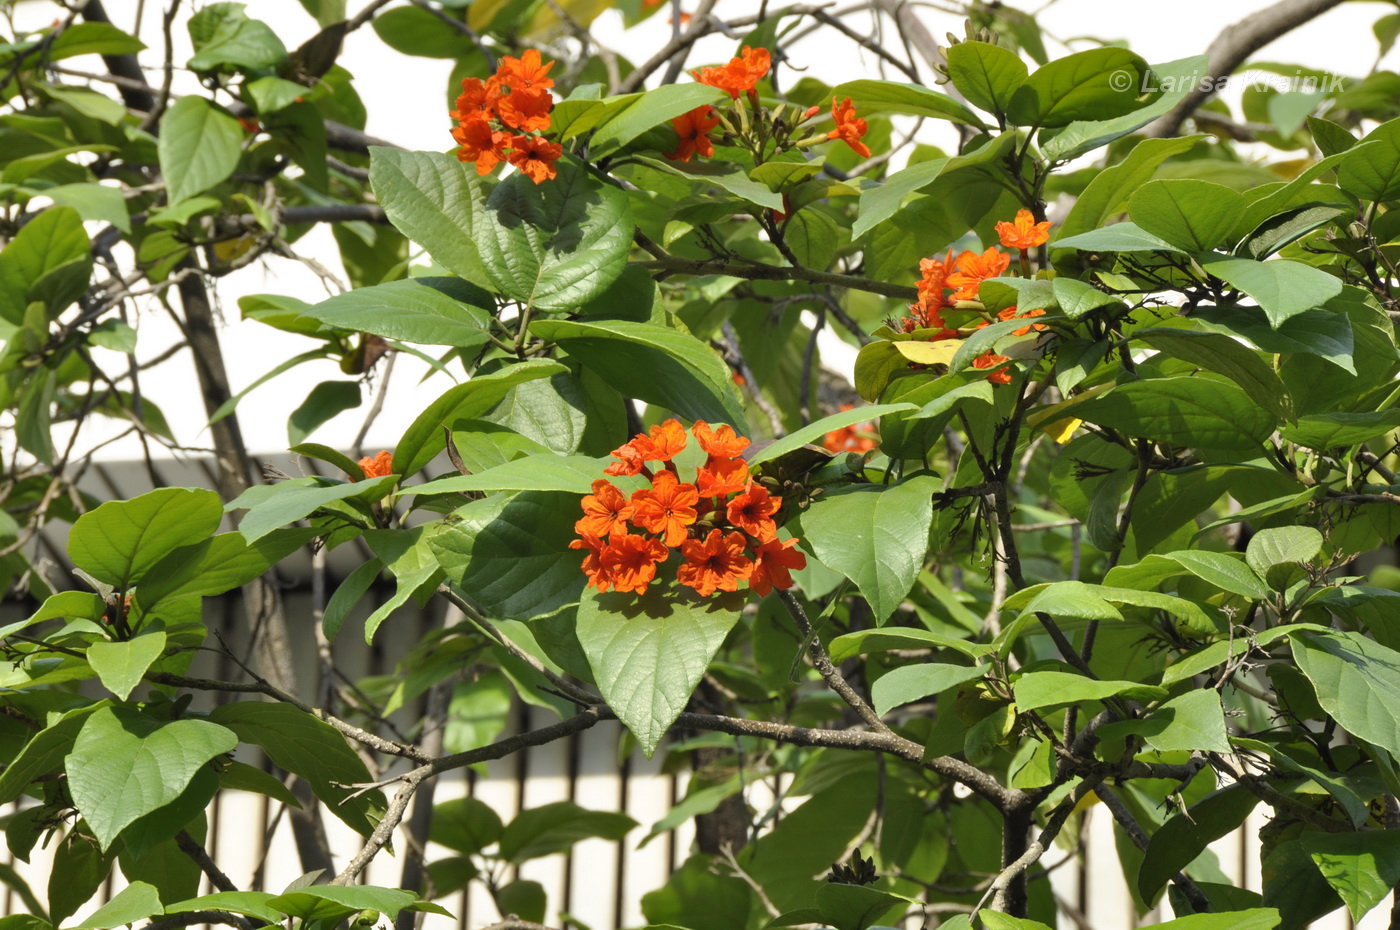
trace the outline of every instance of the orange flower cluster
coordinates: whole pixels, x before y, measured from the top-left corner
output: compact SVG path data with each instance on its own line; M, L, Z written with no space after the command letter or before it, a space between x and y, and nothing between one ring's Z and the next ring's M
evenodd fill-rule
M867 132L867 121L856 116L851 97L846 98L839 106L834 96L832 102L832 115L837 126L826 135L828 140L844 140L861 158L870 158L871 150L860 140Z
M825 448L833 453L854 452L863 453L876 447L878 443L875 432L875 425L873 421L866 421L830 431L824 436L822 444ZM843 411L854 409L852 404L844 404L839 408Z
M1005 247L1025 250L1045 244L1049 237L1050 221L1035 222L1033 214L1025 209L1019 209L1013 222L999 221L995 227L1000 239L1001 244Z
M769 51L764 48L753 49L745 45L740 55L722 66L696 70L691 73L699 83L725 91L734 99L746 94L753 95L758 81L767 75L770 68L771 58Z
M717 591L736 591L741 580L760 596L792 586L791 570L806 567L805 555L795 549L796 540L778 540L775 517L783 502L751 479L741 455L750 442L725 424L713 430L706 421L696 421L690 431L708 457L704 466L697 468L694 482L681 482L675 459L689 444L685 431L674 418L641 433L612 453L616 460L603 471L610 476L644 475L652 484L627 497L606 478L592 482L593 493L582 498L583 517L574 524L579 536L569 547L587 551L581 567L597 590L644 593L656 579L657 569L678 549L682 561L676 569L676 581L707 597Z
M502 59L495 75L485 81L472 77L462 80L463 91L450 114L459 123L451 132L460 147L456 155L462 162L475 162L478 173L484 175L506 160L537 184L556 177L555 161L562 155L562 146L548 141L540 134L550 128L553 101L549 89L555 84L548 74L554 63L543 64L538 50L528 49L521 58L507 56Z
M712 157L714 152L713 142L707 134L719 125L719 119L716 115L712 106L704 105L670 120L680 142L675 152L663 153L667 159L689 162L692 156L697 154L704 158Z
M376 478L393 474L392 454L386 450L382 450L372 457L362 457L357 463L362 470L366 479Z
M992 246L981 253L965 250L954 259L951 248L943 259L932 257L920 261L921 280L917 283L918 300L909 306L909 313L899 321L901 331L908 333L917 330L937 330L928 341L960 338L962 334L946 326L941 313L958 300L977 300L982 281L1005 274L1009 270L1011 256ZM1009 248L1027 249L1048 242L1049 221L1035 223L1032 213L1022 208L1012 223L1000 222L996 225L1002 245ZM998 320L1028 319L1045 315L1043 309L1034 309L1022 314L1012 305L999 312ZM975 359L972 364L976 369L988 369L1008 361L1007 357L988 352ZM1013 331L1013 335L1021 336L1046 330L1046 324L1032 323ZM1010 383L1011 371L1003 369L989 374L988 379L994 383ZM980 322L974 328L983 328L988 323Z

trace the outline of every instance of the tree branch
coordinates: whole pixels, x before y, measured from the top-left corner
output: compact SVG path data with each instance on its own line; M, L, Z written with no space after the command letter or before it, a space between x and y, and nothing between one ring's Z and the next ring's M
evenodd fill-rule
M832 690L875 732L890 733L890 729L835 667L812 626L801 604L789 590L778 590L777 594L785 605L806 642L808 654L814 666Z

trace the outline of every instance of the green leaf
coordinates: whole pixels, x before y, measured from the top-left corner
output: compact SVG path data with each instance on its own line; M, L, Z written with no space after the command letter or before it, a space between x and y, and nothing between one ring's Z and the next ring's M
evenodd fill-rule
M456 28L444 28L446 24L426 8L409 6L387 9L373 18L372 25L377 35L391 48L403 54L428 58L457 59L467 58L478 52L471 35Z
M367 504L381 499L391 493L398 480L398 475L393 474L359 482L338 482L326 485L313 483L318 479L293 479L274 486L255 487L227 505L226 510L249 509L239 524L239 531L251 545L280 527L304 519L319 509L335 502L354 499Z
M185 488L164 488L124 501L110 501L83 515L74 524L68 538L68 553L74 564L98 580L122 589L127 588L164 556L176 548L203 540L216 530L223 515L217 493L208 490Z
M1104 47L1073 54L1050 62L1033 72L1016 91L1011 100L1007 116L1017 126L1057 127L1081 120L1104 120L1122 116L1140 107L1148 66L1141 57L1123 48Z
M434 588L441 580L438 563L427 541L430 525L420 525L409 529L369 530L364 533L363 539L381 563L389 569L396 579L396 592L390 599L379 606L365 621L365 642L370 644L379 626L392 612L406 603L411 596L431 582Z
M580 552L567 548L576 537L572 524L581 516L577 494L550 492L525 492L513 495L501 494L467 504L456 512L457 522L435 528L427 540L448 578L484 608L490 616L526 620L542 616L576 600L585 583Z
M1206 688L1192 691L1166 702L1144 718L1107 724L1097 731L1101 739L1108 740L1134 734L1142 737L1147 744L1159 752L1192 751L1232 752L1219 695L1214 689Z
M451 476L402 489L398 496L425 495L482 491L553 491L582 495L592 493L592 482L604 477L603 470L610 460L581 456L536 455L510 461L478 474Z
M1400 119L1393 119L1376 127L1363 138L1361 145L1357 145L1348 152L1337 169L1338 184L1343 190L1369 201L1388 201L1400 196ZM1363 143L1377 143L1368 146Z
M1123 210L1132 193L1153 177L1158 167L1168 158L1188 151L1205 136L1195 135L1168 139L1146 139L1138 143L1121 162L1098 173L1079 196L1057 232L1061 239L1100 228L1115 215ZM1058 248L1061 242L1057 239L1051 246Z
M288 445L296 445L304 441L308 435L342 412L359 407L362 401L360 383L353 381L327 381L316 385L297 409L288 418Z
M538 320L531 322L531 333L561 345L565 351L626 396L641 399L688 418L733 424L739 432L746 432L747 424L741 401L734 387L729 369L713 350L693 336L665 326L624 320L592 321Z
M909 195L933 183L943 171L949 160L940 158L914 164L893 173L880 182L862 190L859 201L858 217L851 231L853 237L860 237L877 225L895 214Z
M1132 337L1171 355L1201 367L1224 375L1245 391L1256 404L1281 418L1290 417L1292 407L1287 388L1269 363L1252 350L1227 335L1164 327L1150 327L1136 331Z
M1048 139L1041 135L1041 152L1049 161L1068 161L1139 129L1170 111L1190 93L1200 78L1207 73L1208 57L1203 54L1150 66L1149 91L1162 90L1153 101L1122 116L1110 119L1072 122ZM1172 139L1148 141L1179 141Z
M421 277L400 280L345 292L306 309L302 315L334 327L418 344L452 346L469 350L488 341L494 301L487 292L465 280L448 277Z
M253 69L273 68L288 58L285 47L273 30L263 22L246 18L243 3L221 2L208 5L191 17L188 27L196 55L189 60L188 67L194 70L212 70L224 65Z
M1229 554L1200 550L1184 550L1168 554L1166 558L1175 562L1187 571L1226 591L1254 599L1266 599L1272 597L1272 590L1240 560Z
M1148 232L1129 220L1075 235L1059 238L1054 243L1056 248L1074 248L1081 251L1098 252L1136 252L1151 251L1179 253L1183 251L1165 240Z
M1356 737L1386 749L1393 755L1400 755L1400 720L1393 712L1400 703L1400 654L1356 633L1308 633L1290 637L1292 653L1299 668L1314 686L1318 701L1343 729Z
M296 809L302 809L303 805L281 779L246 763L231 761L224 770L219 773L218 780L220 790L237 790L258 793Z
M902 666L882 675L873 685L871 691L872 703L877 714L884 715L895 707L913 702L964 683L983 677L988 669L983 666L965 666L935 663Z
M632 733L649 759L680 712L738 618L744 599L741 594L720 594L702 599L686 591L666 592L657 584L642 596L613 592L600 594L592 587L586 588L578 608L576 633L603 697Z
M867 930L896 908L902 909L911 905L909 899L871 887L827 882L818 886L815 898L822 920L839 930Z
M436 905L421 906L417 894L401 889L370 886L346 886L321 885L298 888L269 899L266 904L292 917L300 918L304 921L325 921L333 925L358 911L376 911L391 917L416 904L421 908L441 912Z
M127 641L97 641L88 647L87 659L105 687L124 702L140 682L152 663L162 655L166 645L166 635L163 631L155 630L146 632Z
M1280 427L1280 433L1284 439L1305 447L1322 451L1340 448L1351 448L1382 437L1400 427L1400 409L1394 408L1380 411L1351 413L1344 412L1326 413L1300 417L1295 425Z
M237 120L203 96L191 95L178 99L162 116L158 141L159 162L166 181L169 203L173 205L211 188L228 178L239 164L243 132Z
M941 119L986 130L987 126L968 108L953 98L925 87L898 82L863 79L841 83L833 89L831 95L840 101L848 96L861 114L888 113Z
M638 823L625 813L587 810L570 801L561 801L522 811L506 826L500 836L500 856L508 862L518 864L529 860L567 851L576 843L585 839L596 837L614 841L623 839Z
M1400 878L1400 830L1375 831L1331 834L1318 832L1306 832L1300 837L1302 844L1326 879L1346 903L1354 921L1358 921L1385 898Z
M1158 930L1274 930L1281 921L1280 912L1273 908L1254 908L1245 910L1235 910L1219 913L1189 915L1152 926Z
M74 803L82 813L104 850L109 849L121 831L135 820L176 800L208 761L235 748L239 739L228 729L208 721L189 718L164 722L123 707L105 707L93 712L79 732L65 766Z
M450 155L370 146L370 185L389 221L408 238L422 246L440 264L473 284L484 286L493 283L482 262L477 240L487 236L484 216L488 185L477 176L475 168Z
M165 910L167 914L173 914L191 911L208 910L226 911L257 918L275 926L283 920L283 913L267 906L266 902L276 896L267 892L247 891L249 892L218 892L183 901L167 904Z
M703 161L681 162L638 155L629 155L630 160L652 170L701 183L715 185L756 206L776 210L783 210L782 195L771 190L766 184L753 180L742 167L722 162Z
M1351 215L1352 209L1347 206L1328 204L1306 204L1266 220L1247 237L1236 250L1238 254L1262 260L1315 231Z
M877 626L888 620L908 593L923 566L933 514L932 496L939 488L938 480L927 476L918 476L890 486L863 486L844 488L823 495L799 516L793 535L800 538L801 546L824 565L840 573L855 583L870 605Z
M869 420L874 420L889 413L918 411L918 407L914 404L901 402L857 407L822 418L777 440L766 444L753 454L744 458L751 467L780 457L823 438L828 432Z
M57 772L62 768L65 760L71 753L75 739L92 713L105 706L105 702L66 712L46 728L34 735L12 759L0 774L0 803L9 804L21 796L36 778Z
M305 779L315 794L331 812L362 836L369 836L385 810L383 794L376 790L361 793L345 786L364 784L372 780L365 764L337 731L316 717L288 704L239 701L222 705L209 714L209 719L233 731L239 741L260 745L274 764Z
M1192 315L1193 321L1211 331L1240 336L1259 349L1272 354L1288 354L1297 353L1317 355L1352 375L1357 373L1353 360L1354 342L1352 326L1346 314L1322 310L1310 310L1289 318L1276 328L1260 308L1236 305L1226 308L1202 308Z
M1315 528L1303 526L1290 526L1260 529L1251 537L1246 550L1246 562L1258 575L1267 577L1271 568L1278 565L1309 563L1321 553L1324 540L1322 534Z
M1101 680L1091 679L1077 673L1053 671L1037 671L1023 674L1012 686L1017 709L1024 712L1040 708L1061 706L1089 701L1102 701L1110 697L1121 696L1127 699L1147 702L1166 698L1166 691L1159 687L1120 680Z
M32 301L44 302L50 318L54 317L86 291L92 261L89 241L78 212L72 208L59 206L42 211L19 230L0 253L0 318L18 325L23 322L26 308ZM67 288L48 292L38 286L65 267L75 269L72 282Z
M89 183L73 183L44 189L42 193L51 199L56 206L67 206L76 210L83 220L109 223L126 233L131 233L130 215L121 189Z
M1138 891L1143 901L1151 901L1174 875L1191 863L1209 844L1238 828L1258 804L1258 799L1242 783L1235 783L1211 793L1184 812L1173 815L1152 835L1145 853L1137 880Z
M409 426L395 447L393 466L396 473L406 476L415 474L445 448L444 427L451 428L459 421L478 418L492 409L517 385L534 379L551 377L569 370L563 364L549 360L534 359L506 365L488 374L478 374L468 381L451 388L430 404Z
M1138 189L1129 200L1128 209L1131 220L1143 229L1187 251L1208 251L1223 245L1234 245L1227 240L1245 209L1245 197L1232 189L1218 184L1192 179L1151 180Z
M1055 301L1067 318L1078 319L1090 312L1105 307L1116 307L1121 308L1125 306L1121 298L1098 289L1087 283L1069 277L1059 276L1052 281L1052 291Z
M1074 415L1091 423L1120 430L1131 436L1151 439L1178 446L1214 449L1254 449L1270 436L1277 424L1276 417L1254 403L1242 389L1229 383L1194 377L1175 377L1125 383L1075 406Z
M611 111L597 124L589 145L589 157L594 160L621 148L647 131L699 107L717 102L723 93L715 88L696 83L664 85L647 91L625 106Z
M131 924L155 914L162 914L164 910L155 886L137 880L121 890L109 901L90 915L83 921L73 926L70 930L105 930Z
M950 648L974 659L993 650L990 645L971 642L941 633L917 628L894 627L874 628L836 636L828 645L828 652L833 661L839 663L859 655L895 649Z
M133 54L145 49L146 45L136 37L122 31L112 24L103 22L78 22L69 26L55 37L47 52L48 59L55 61L87 54L111 55L115 56Z
M221 594L248 583L313 539L317 531L313 528L291 528L274 531L250 545L239 532L224 533L192 545L173 550L147 572L137 590L137 602L143 610L152 611L165 599Z
M1277 328L1290 317L1319 307L1342 292L1342 280L1310 265L1280 259L1263 262L1250 259L1219 256L1200 256L1199 261L1203 269L1253 298L1264 312L1273 328Z
M498 841L502 837L503 825L498 814L490 806L476 798L464 797L435 804L429 839L463 855L475 854Z
M623 270L631 244L634 225L626 195L621 190L594 177L587 166L562 158L556 165L559 176L545 184L536 184L521 172L510 176L496 186L486 201L476 241L486 271L501 292L531 307L556 310L573 309L605 291Z
M371 559L354 569L341 583L327 603L322 620L323 631L328 640L334 640L349 613L359 602L364 595L378 578L385 566L377 559Z
M1015 92L1021 87L1029 73L1027 66L1016 53L997 45L976 41L968 41L950 47L946 54L949 75L953 84L969 102L987 112L1001 116L1005 113Z

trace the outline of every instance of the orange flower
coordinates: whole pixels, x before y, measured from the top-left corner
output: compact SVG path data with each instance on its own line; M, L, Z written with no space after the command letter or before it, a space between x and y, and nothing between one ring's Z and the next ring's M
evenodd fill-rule
M456 101L456 108L450 111L450 116L464 123L476 119L488 120L494 116L494 106L500 90L494 79L490 82L483 82L480 78L470 77L462 80L463 91Z
M495 106L503 124L511 128L528 132L548 130L551 122L550 113L553 103L550 93L543 89L517 89L500 99Z
M780 508L782 503L780 498L772 497L764 486L750 483L744 492L731 500L727 508L727 515L731 523L758 539L769 539L776 531L776 525L772 517Z
M712 529L704 541L687 540L680 549L686 561L677 569L677 582L695 589L701 596L707 596L718 590L737 591L737 581L749 578L753 570L753 562L743 555L746 543L742 534L732 531L725 536L720 529Z
M456 156L463 162L475 162L479 175L485 175L506 158L505 149L507 137L505 133L493 131L490 124L484 119L473 119L464 121L451 131L453 136L460 146Z
M699 495L703 497L725 496L743 491L747 485L750 477L747 464L741 459L712 458L707 466L699 469L697 473L697 483Z
M1006 356L987 352L975 358L971 364L973 368L980 369L992 368L1010 359ZM1012 379L1011 371L1003 369L990 373L986 380L994 384L1009 384Z
M627 532L627 519L631 516L632 507L617 488L605 479L597 479L592 484L592 494L583 497L581 503L584 515L574 526L579 535L606 536L610 534L622 534Z
M969 250L963 252L957 257L954 271L946 277L946 286L956 289L950 297L954 300L976 300L978 293L978 288L983 281L1000 275L1009 268L1010 256L992 247L980 255Z
M632 441L646 460L653 461L669 462L687 446L685 431L677 420L671 419L650 427L649 435L639 434Z
M677 477L669 471L660 471L653 480L653 488L636 491L632 497L632 522L654 533L661 534L666 546L677 546L686 538L688 526L696 522L697 516L695 506L699 499L699 494L694 484L680 483Z
M660 541L636 534L624 534L613 537L598 557L601 567L607 574L607 579L617 591L644 594L649 584L655 577L657 563L665 560L670 552Z
M729 424L721 424L717 429L712 431L708 423L702 420L697 420L692 425L692 432L702 448L711 458L733 458L739 456L751 444L747 438L738 436Z
M756 550L753 570L749 578L749 588L761 596L766 596L773 587L783 590L790 588L793 583L789 571L805 569L807 562L805 554L795 549L797 539L780 540L775 537L761 544Z
M665 158L687 162L696 154L704 158L713 157L714 147L708 133L719 125L719 119L714 113L713 107L707 105L699 107L671 120L672 125L678 136L679 141L676 151L665 154Z
M539 137L516 135L510 139L511 152L508 161L537 185L558 176L554 163L562 154L562 146Z
M639 474L645 470L644 463L645 459L642 450L638 448L639 441L645 441L645 437L641 436L612 451L611 455L620 460L607 466L604 470L604 474L615 476L630 476Z
M823 446L833 453L852 452L863 453L875 447L877 443L873 436L873 423L868 421L829 431L824 437ZM852 404L842 404L841 411L853 409Z
M1011 306L1001 311L998 315L999 321L1008 321L1014 319L1022 319L1043 316L1045 312L1043 309L1034 309L1022 314L1018 314L1016 306ZM1033 331L1040 332L1047 329L1046 324L1029 324L1013 331L1013 336L1023 336Z
M1051 223L1047 221L1036 223L1033 214L1025 209L1019 209L1013 222L997 222L996 227L1002 245L1008 248L1027 249L1045 244L1048 240Z
M949 305L945 294L947 274L953 262L951 248L944 259L928 258L920 260L921 279L918 284L919 301L909 307L911 316L905 319L904 331L909 332L921 328L933 328L945 330L946 326L941 316L941 310Z
M867 132L867 122L863 119L856 117L852 100L848 97L838 106L836 98L832 97L832 114L837 126L827 134L829 140L839 139L846 142L857 154L864 158L869 158L871 154L870 149L860 140Z
M542 64L540 52L535 49L527 49L519 59L509 56L502 57L496 75L501 83L515 90L547 89L554 86L554 81L546 76L555 63Z
M382 450L372 457L363 457L357 463L364 473L366 479L381 477L393 474L392 453Z
M596 587L601 592L606 592L610 582L610 577L608 572L601 563L601 553L607 545L596 536L591 534L584 534L581 539L573 540L568 547L572 549L588 549L582 564L582 569L589 578L589 586Z
M730 94L731 98L737 99L741 94L752 93L758 80L762 79L769 71L771 60L770 54L766 48L752 49L745 45L740 56L733 58L723 66L692 72L693 76L701 83L724 91Z

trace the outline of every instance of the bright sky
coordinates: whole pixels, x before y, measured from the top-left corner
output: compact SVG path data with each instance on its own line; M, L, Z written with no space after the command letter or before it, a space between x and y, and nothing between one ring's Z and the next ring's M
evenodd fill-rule
M1061 44L1051 46L1052 57L1064 53L1063 42L1082 49L1079 38L1122 39L1152 63L1202 53L1222 27L1270 4L1259 0L1177 0L1161 4L1067 0L1042 4L1018 0L1007 5L1035 12L1049 34ZM387 48L368 27L349 38L340 62L353 73L369 114L367 131L410 148L445 150L451 145L445 88L451 62L403 56ZM234 390L241 389L283 360L312 347L307 341L239 320L236 298L253 293L287 294L312 302L329 295L326 286L310 269L296 262L273 258L218 282L226 328L223 344ZM1370 25L1386 11L1387 3L1347 3L1264 49L1258 60L1288 62L1356 76L1370 69L1378 50ZM312 362L250 394L239 412L249 450L263 454L286 449L286 419L318 381L344 379L333 361ZM191 360L184 353L143 376L143 390L161 406L176 433L195 446L208 443ZM400 357L391 383L386 408L369 434L366 452L391 446L415 413L450 385L440 374L420 384L427 367L411 358ZM827 31L790 49L793 64L830 83L879 74L876 56ZM595 25L595 34L604 45L643 61L670 36L665 12L624 34L620 15L610 10ZM315 33L316 24L294 0L251 0L247 12L270 23L291 49ZM151 302L141 310L139 356L149 359L179 339L163 310ZM363 407L337 416L310 439L346 449L370 406L368 392ZM325 226L298 241L297 247L343 278L334 242ZM854 351L827 332L821 348L828 366L849 376ZM57 8L41 0L26 0L16 12L22 27L46 25ZM733 53L733 40L712 36L698 45L692 63L721 61ZM959 17L924 6L919 10L934 36L963 32ZM159 49L160 0L145 0L141 35L152 49ZM110 15L125 29L134 26L138 0L105 0ZM140 446L132 437L105 448L104 459L139 458ZM720 0L716 13L737 16L758 9L755 0ZM79 451L118 431L119 423L86 432ZM191 54L182 16L176 31L177 62ZM96 57L67 61L71 67L100 70ZM194 89L192 76L179 73L175 90ZM141 56L148 69L160 65L156 51ZM868 30L868 19L849 19L857 30ZM1394 69L1398 58L1393 51L1384 64Z

